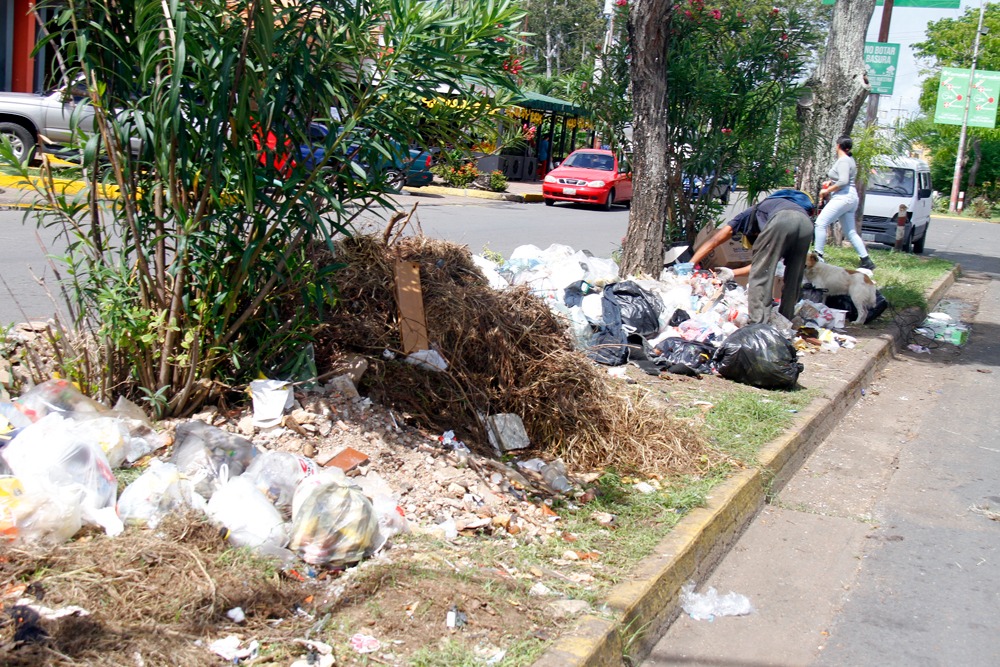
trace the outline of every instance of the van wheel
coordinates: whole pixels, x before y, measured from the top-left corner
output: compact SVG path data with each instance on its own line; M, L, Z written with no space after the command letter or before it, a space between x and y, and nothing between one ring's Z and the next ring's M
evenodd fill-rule
M912 239L913 233L912 229L905 235L901 250L900 251L908 254L912 252Z
M912 247L912 252L915 254L922 254L924 251L925 242L927 233L927 229L926 226L924 232L919 241L913 242Z

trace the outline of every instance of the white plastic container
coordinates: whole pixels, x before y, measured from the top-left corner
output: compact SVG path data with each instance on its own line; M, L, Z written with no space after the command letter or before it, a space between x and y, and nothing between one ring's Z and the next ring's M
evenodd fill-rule
M832 309L831 307L830 311L833 316L833 319L831 323L831 328L840 329L845 328L848 311L839 309Z

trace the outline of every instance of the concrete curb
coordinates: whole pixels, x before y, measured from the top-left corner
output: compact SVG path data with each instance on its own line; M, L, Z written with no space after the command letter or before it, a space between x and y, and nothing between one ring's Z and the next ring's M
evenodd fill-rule
M405 189L417 194L436 194L446 196L456 196L524 203L531 203L544 201L542 195L535 193L527 193L521 194L505 192L501 193L465 188L455 188L431 185L418 187L406 187Z
M761 449L758 468L740 472L713 490L706 506L694 510L682 519L650 555L639 563L630 579L612 588L604 603L605 616L589 615L582 617L574 630L562 636L534 663L533 667L621 667L625 655L631 656L630 664L647 655L662 634L662 630L680 614L681 587L689 580L702 581L707 577L774 492L783 487L810 454L832 430L839 418L851 408L879 369L887 363L908 332L901 328L872 340L861 349L855 365L844 380L833 383L801 413L798 421L784 434ZM927 299L932 309L961 273L957 266L931 287Z

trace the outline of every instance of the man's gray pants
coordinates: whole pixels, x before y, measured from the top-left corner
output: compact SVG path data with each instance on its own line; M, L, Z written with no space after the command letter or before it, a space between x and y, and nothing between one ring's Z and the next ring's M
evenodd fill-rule
M790 321L793 317L795 305L800 297L806 258L813 235L813 223L805 213L787 209L779 211L770 219L753 246L752 261L748 284L748 299L749 321L753 324L767 322L773 305L773 285L778 261L783 259L785 267L783 287L779 312Z

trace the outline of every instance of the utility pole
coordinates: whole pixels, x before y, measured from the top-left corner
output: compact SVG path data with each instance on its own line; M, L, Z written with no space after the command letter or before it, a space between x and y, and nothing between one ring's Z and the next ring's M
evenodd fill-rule
M975 74L981 37L984 32L984 19L985 3L981 1L979 22L975 38L972 62L969 78L969 84L965 99L965 104L954 173L949 208L949 212L957 212L957 205L962 175L963 164L965 160L965 148L967 136L967 125Z

